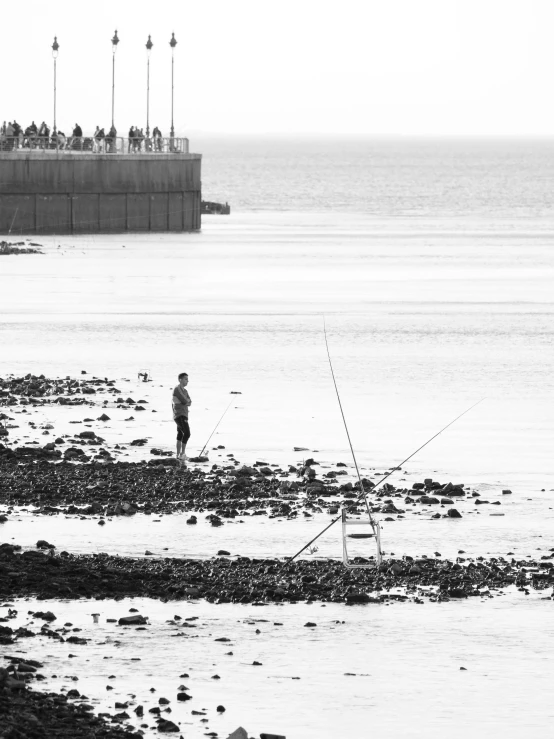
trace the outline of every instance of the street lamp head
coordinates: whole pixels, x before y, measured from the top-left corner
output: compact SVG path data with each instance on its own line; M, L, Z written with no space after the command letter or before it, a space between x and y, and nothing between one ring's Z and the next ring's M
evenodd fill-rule
M148 39L148 40L146 44L146 47L148 55L149 55L153 46L153 42L151 41L151 37L149 34Z
M113 53L115 54L117 47L118 42L119 44L119 39L117 35L117 31L116 29L113 37L111 41Z
M52 45L52 54L54 59L56 59L58 55L59 45L57 42L57 37L54 38L54 42Z
M175 47L177 44L177 42L175 38L175 34L173 33L172 32L172 37L169 43L173 51Z

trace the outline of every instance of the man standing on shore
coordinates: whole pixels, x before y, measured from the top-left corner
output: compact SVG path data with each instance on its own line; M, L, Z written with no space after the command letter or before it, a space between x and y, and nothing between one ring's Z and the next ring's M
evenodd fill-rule
M186 445L190 437L190 429L188 421L188 413L191 400L186 387L188 383L188 374L183 372L178 375L179 384L175 388L173 392L172 404L173 410L173 417L177 426L177 436L176 455L178 462L182 463L187 461L186 453Z

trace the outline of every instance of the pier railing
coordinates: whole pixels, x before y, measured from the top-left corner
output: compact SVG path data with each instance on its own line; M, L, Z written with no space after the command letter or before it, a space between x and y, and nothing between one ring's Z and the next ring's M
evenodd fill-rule
M95 137L94 135L77 137L73 136L62 136L58 135L49 137L27 136L10 137L0 134L0 152L52 152L77 153L130 155L143 154L163 154L176 155L189 153L189 138L173 137L111 137L107 135L103 137Z

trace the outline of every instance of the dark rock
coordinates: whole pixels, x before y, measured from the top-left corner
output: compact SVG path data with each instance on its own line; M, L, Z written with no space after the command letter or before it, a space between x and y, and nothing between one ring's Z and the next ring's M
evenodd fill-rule
M449 597L454 598L464 598L468 597L468 593L462 589L460 588L454 588L456 587L449 589L448 592Z
M448 510L446 515L449 517L454 518L462 518L462 514L460 514L458 510L454 508L452 508Z
M439 504L439 499L433 496L422 495L420 498L420 502L424 504Z
M179 727L176 724L169 720L164 719L160 719L157 727L159 732L166 733L175 733L180 731Z
M55 545L49 543L45 540L41 540L37 541L36 546L39 549L56 549Z
M137 614L137 615L123 617L118 620L118 625L142 625L148 623L148 618Z
M52 622L53 621L57 618L51 611L43 612L38 611L32 614L34 618L36 618L44 620L48 622Z
M375 601L368 594L364 593L350 593L346 595L346 602L350 604L361 604Z
M66 642L70 643L79 644L87 644L87 640L88 639L79 637L72 635L66 639Z

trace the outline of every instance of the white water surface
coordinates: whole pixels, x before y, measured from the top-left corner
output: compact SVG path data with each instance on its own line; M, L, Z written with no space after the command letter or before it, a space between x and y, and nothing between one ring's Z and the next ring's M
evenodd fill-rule
M38 540L45 539L60 551L82 554L103 552L123 556L186 557L203 559L216 556L220 550L228 551L230 555L257 558L291 557L329 524L336 516L317 514L307 520L301 513L296 520L258 516L224 519L224 526L214 527L206 520L207 512L197 514L197 525L186 525L191 513L183 514L107 518L105 525L99 526L97 517L78 518L74 516L52 515L47 516L15 511L8 514L8 521L2 525L2 540L34 549ZM382 549L387 557L422 556L434 557L436 552L454 561L462 550L465 557L513 555L517 559L528 557L539 559L554 550L554 506L550 505L552 493L539 493L532 499L527 498L506 502L506 496L488 495L489 501L503 497L502 505L474 505L474 500L456 502L456 507L462 514L462 519L430 518L437 510L443 515L449 507L433 506L406 506L408 512L404 518L377 514L381 527ZM316 551L303 553L303 558L338 558L342 556L342 526L340 520L316 541ZM375 542L347 538L350 556L375 555ZM352 520L368 520L353 516Z
M200 450L232 398L234 402L211 440L210 461L221 463L229 452L244 464L262 460L284 467L311 455L326 465L352 462L330 374L323 333L324 313L332 360L353 444L361 465L376 474L398 464L478 399L486 399L417 454L390 482L404 487L425 477L464 483L501 507L459 503L462 520L429 520L430 512L384 524L383 549L396 554L489 555L544 556L551 547L554 476L554 212L552 204L553 142L329 142L269 145L244 141L207 146L203 175L205 198L231 201L232 216L204 218L201 234L41 237L44 255L1 258L0 267L0 373L111 377L125 396L147 400L146 411L130 413L107 404L108 422L97 421L104 407L9 409L12 443L41 442L91 427L111 444L125 445L120 459L150 458L150 447L173 448L175 431L169 401L179 371L190 373L192 452ZM52 674L79 674L77 686L102 707L131 692L144 701L152 684L173 700L180 672L200 675L190 685L195 705L210 708L209 727L223 736L242 723L253 735L265 730L293 737L492 737L548 736L552 725L552 601L512 591L491 599L420 605L411 603L353 608L338 605L246 606L133 602L157 625L147 631L127 631L120 646L96 644L121 633L102 619L124 615L132 602L17 602L19 610L51 607L60 617L92 629L90 612L103 613L94 642L83 648L34 639L17 645L32 656L52 654ZM101 528L95 520L32 517L14 510L0 530L1 539L33 546L40 537L49 539L61 549L161 556L214 556L220 548L245 556L286 555L300 547L329 517L280 522L260 516L213 529L200 517L197 527L187 527L181 515L113 520ZM199 638L172 637L165 620L179 611L200 616ZM338 523L313 556L340 556ZM280 620L284 627L244 625L244 618ZM217 634L232 637L235 656L226 658L227 646L213 641ZM192 721L189 708L172 705L174 719ZM202 736L207 729L191 722L183 736ZM148 368L154 382L138 383L137 371ZM105 689L108 674L120 674L109 694ZM135 438L148 438L145 448L127 446ZM218 702L229 709L220 718L213 713ZM319 623L315 631L303 627L308 619ZM75 683L56 679L53 688ZM44 422L55 428L43 435Z
M144 704L147 727L156 727L147 709L157 705L160 695L171 700L171 721L180 722L183 737L202 737L209 730L223 737L242 724L255 737L262 731L283 734L289 739L349 736L364 737L376 732L391 739L428 737L432 739L498 736L515 739L525 736L542 736L554 717L551 699L553 634L551 600L536 592L526 596L513 591L491 598L421 605L412 602L350 607L334 604L247 606L212 605L201 602L162 603L145 599L61 602L16 600L13 604L20 614L10 625L26 624L36 631L43 622L32 618L27 612L53 610L58 619L51 626L83 629L76 635L92 640L86 645L69 644L42 637L22 641L8 653L27 651L46 665L40 672L49 678L36 686L40 689L78 689L96 710L116 713L114 702L129 700L130 724L140 725L132 711L136 704ZM145 631L106 623L106 619L129 615L130 607L149 617L150 625ZM196 629L165 623L176 615L186 618L197 616ZM182 683L188 688L193 700L178 705L175 694ZM206 709L208 724L202 724L190 711ZM146 728L146 736L158 736L156 728ZM225 705L226 713L217 715L216 706ZM99 613L99 623L94 625L91 613ZM215 642L218 637L229 637L230 643Z
M81 371L115 379L122 394L150 401L145 412L132 413L108 407L111 422L93 424L98 433L109 441L124 443L145 436L151 445L171 450L175 431L170 412L170 395L182 368L190 374L192 451L200 450L231 400L231 407L210 443L226 445L245 463L261 457L284 465L296 460L294 445L318 451L323 461L348 460L349 450L331 378L324 342L322 314L326 315L328 337L336 376L353 443L362 464L379 468L396 465L477 400L486 399L416 456L409 469L455 477L466 483L489 482L550 488L554 473L551 443L554 436L554 319L554 231L535 231L535 223L484 223L450 220L430 231L425 222L385 221L366 216L250 213L206 222L201 234L45 238L45 255L4 258L0 267L1 373L80 376ZM63 409L45 409L40 417L69 433L68 419L98 418L101 408ZM14 438L34 438L24 418L16 416ZM155 381L138 383L137 371L148 367Z

